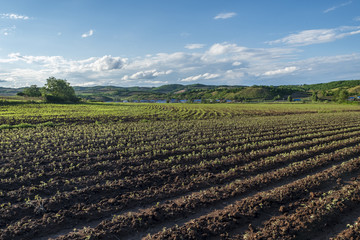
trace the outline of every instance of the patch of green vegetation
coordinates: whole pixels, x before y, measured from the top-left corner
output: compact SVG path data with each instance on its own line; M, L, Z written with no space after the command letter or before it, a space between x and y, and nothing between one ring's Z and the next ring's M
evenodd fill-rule
M301 87L302 89L310 91L310 90L314 91L315 90L330 90L338 88L351 88L360 85L360 80L343 80L341 81L334 81L326 83L313 84L307 85L301 85Z
M55 124L52 122L46 122L44 123L34 124L26 123L22 123L14 125L6 124L4 124L0 125L0 130L5 129L12 129L27 128L44 127L53 127L60 124Z
M165 103L161 104L131 103L83 103L75 104L23 103L11 104L0 106L0 125L2 125L2 129L11 128L27 127L27 125L17 126L23 123L31 124L35 126L55 126L58 124L82 124L95 123L102 124L110 122L165 121L176 121L200 119L209 119L243 117L260 116L264 116L311 113L324 112L336 112L359 111L359 105L345 104L326 104L318 102L305 104L284 102L278 103L268 103L244 104L241 103L233 104L218 103L220 104L195 104L177 103L169 104Z

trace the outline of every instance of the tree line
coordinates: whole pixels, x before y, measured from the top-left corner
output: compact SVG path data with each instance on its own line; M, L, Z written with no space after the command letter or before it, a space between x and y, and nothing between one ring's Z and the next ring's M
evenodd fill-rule
M36 85L31 85L30 87L26 88L21 92L16 94L20 96L37 97L43 97L46 102L59 103L75 103L80 101L80 98L76 97L75 91L66 80L61 79L57 79L54 77L49 77L46 84L41 88Z

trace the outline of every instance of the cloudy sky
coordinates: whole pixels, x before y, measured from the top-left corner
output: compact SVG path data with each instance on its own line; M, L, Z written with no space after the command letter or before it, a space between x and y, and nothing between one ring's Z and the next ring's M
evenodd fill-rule
M68 80L72 85L85 86L104 85L127 86L157 86L174 83L186 84L269 85L292 84L305 84L353 79L360 79L360 0L252 0L106 0L63 0L59 1L39 0L0 0L0 87L21 87L35 84L42 87L49 76Z

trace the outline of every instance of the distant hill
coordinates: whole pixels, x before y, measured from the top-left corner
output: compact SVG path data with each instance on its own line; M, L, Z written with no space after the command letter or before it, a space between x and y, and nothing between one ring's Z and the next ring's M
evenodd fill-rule
M299 86L305 90L313 90L317 91L322 90L330 90L338 88L352 88L358 86L360 86L360 80L344 80L340 81L336 81L325 83L314 84L306 85L307 84Z
M167 93L179 91L184 89L185 86L180 84L168 84L170 85L165 85L158 87L154 88L153 91Z
M191 99L200 99L213 101L223 99L240 101L253 100L285 100L290 94L295 98L306 98L311 96L313 92L319 92L319 97L323 97L323 100L331 99L332 93L340 88L345 88L352 94L360 94L360 80L344 80L325 83L314 84L294 85L266 86L239 86L217 85L191 84L192 85L173 84L169 84L156 87L141 87L137 86L131 87L105 86L84 87L78 86L74 86L74 90L79 97L89 100L96 101L148 100L152 100ZM14 96L24 88L4 88L0 87L0 96Z
M8 88L0 87L0 96L14 96L19 92L23 91L24 88Z
M129 100L152 99L165 99L172 98L171 95L175 95L178 93L186 93L203 91L219 89L231 89L241 87L241 86L214 85L194 84L189 85L175 84L170 84L166 85L163 85L159 87L137 87L139 86L131 87L102 86L88 87L84 87L74 86L77 95L83 98L91 100L101 100L108 101L110 97L114 101L127 99Z

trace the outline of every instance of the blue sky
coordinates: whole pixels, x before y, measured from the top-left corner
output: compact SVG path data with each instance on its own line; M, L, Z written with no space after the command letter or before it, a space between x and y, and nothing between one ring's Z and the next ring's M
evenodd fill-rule
M35 84L42 87L49 76L65 79L73 85L84 86L104 85L127 86L157 86L174 83L185 84L270 85L293 84L307 84L340 80L360 79L360 0L303 0L255 0L251 1L239 0L106 0L63 0L59 1L45 0L0 0L0 87L21 87Z

